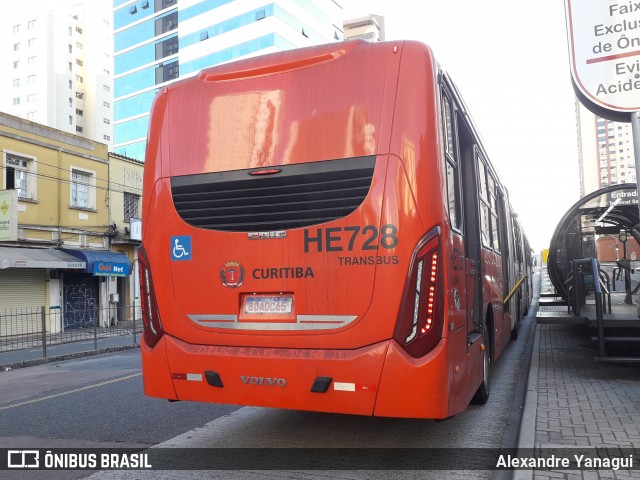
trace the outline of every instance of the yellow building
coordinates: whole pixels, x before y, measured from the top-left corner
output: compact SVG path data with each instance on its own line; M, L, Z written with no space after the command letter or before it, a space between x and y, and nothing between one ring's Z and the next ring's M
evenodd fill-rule
M47 314L47 329L53 332L93 324L97 310L102 326L113 321L108 311L112 293L117 292L117 277L131 275L132 265L127 257L109 251L112 238L117 232L109 217L109 159L106 145L9 115L0 112L0 147L2 167L1 189L16 191L17 229L15 236L0 241L0 315L44 307ZM10 323L0 321L0 336L21 326L6 327ZM27 322L36 322L32 317Z
M112 251L124 254L134 263L134 273L131 277L119 277L118 294L118 320L131 320L134 310L138 310L137 319L141 316L139 310L139 294L137 270L138 247L141 243L141 201L143 181L143 172L144 162L114 153L109 153L109 198L110 224L114 226L115 234L111 239Z

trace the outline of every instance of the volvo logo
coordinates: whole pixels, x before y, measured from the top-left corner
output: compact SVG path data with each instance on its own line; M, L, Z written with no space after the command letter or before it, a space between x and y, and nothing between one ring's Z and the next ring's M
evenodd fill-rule
M285 387L287 383L285 379L283 378L256 377L254 376L240 376L240 378L244 384L258 385L269 386L274 386Z

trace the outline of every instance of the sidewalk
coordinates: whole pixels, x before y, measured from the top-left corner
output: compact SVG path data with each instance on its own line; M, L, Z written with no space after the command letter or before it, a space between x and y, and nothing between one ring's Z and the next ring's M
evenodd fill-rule
M635 470L614 470L608 469L585 471L550 470L516 471L514 479L557 479L640 478L640 364L618 364L597 362L594 357L598 355L597 346L591 339L592 331L585 325L540 325L536 326L530 371L518 445L519 449L552 449L589 447L632 448L638 449L634 459ZM543 269L541 281L541 292L554 290ZM543 307L563 309L567 307Z
M127 335L98 338L96 343L93 339L53 345L48 345L46 350L47 354L46 358L43 357L43 351L41 347L16 350L4 351L0 352L0 371L36 365L49 362L58 361L105 353L130 349L139 347L141 334L137 334L135 345L132 333Z

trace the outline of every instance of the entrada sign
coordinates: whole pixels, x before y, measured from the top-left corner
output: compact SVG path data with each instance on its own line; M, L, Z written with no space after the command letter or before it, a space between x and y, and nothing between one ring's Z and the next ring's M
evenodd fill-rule
M566 16L572 76L575 85L587 99L602 108L619 112L634 112L640 110L640 5L634 2L605 0L565 0Z
M127 276L127 266L126 264L110 262L94 262L93 267L93 276L119 276L123 277Z

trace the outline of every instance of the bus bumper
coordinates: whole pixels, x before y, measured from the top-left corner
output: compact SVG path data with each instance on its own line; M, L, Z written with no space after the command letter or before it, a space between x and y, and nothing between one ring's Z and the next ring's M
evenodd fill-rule
M394 340L390 342L380 383L374 415L386 417L422 418L440 419L449 417L455 413L450 410L450 384L448 372L447 351L447 339L442 339L434 349L425 356L418 358L414 358L407 354Z
M222 403L363 415L373 415L379 381L389 342L385 341L355 350L322 350L192 345L165 334L162 348L166 349L169 371L165 369L150 371L143 370L143 375L163 376L165 380L162 391L169 392L169 382L175 390L177 399L182 400ZM216 373L219 382L211 382ZM142 367L151 366L150 362L145 362ZM324 384L326 391L321 391Z

